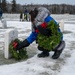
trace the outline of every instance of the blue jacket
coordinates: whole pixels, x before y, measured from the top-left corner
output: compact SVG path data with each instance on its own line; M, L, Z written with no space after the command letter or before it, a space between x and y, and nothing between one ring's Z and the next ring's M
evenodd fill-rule
M31 43L36 40L38 33L36 32L32 32L28 38L27 39L29 43ZM54 21L58 26L57 22L50 16L47 16L44 21L45 22L47 23L51 21L52 20L54 20ZM60 29L58 27L58 31L61 32L62 35L61 40L63 40L63 35Z

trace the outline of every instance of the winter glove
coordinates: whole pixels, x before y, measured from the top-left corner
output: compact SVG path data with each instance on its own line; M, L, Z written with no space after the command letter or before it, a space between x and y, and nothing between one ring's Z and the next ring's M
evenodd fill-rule
M47 28L47 24L45 22L41 24L42 25L37 26L37 28L41 34L45 35L46 36L50 36L51 35L51 31Z
M16 50L19 50L30 45L30 44L27 40L26 38L25 40L16 46ZM14 46L15 48L15 45Z

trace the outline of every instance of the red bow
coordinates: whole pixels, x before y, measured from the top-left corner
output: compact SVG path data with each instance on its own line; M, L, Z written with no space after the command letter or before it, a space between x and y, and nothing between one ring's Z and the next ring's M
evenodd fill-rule
M44 28L48 27L47 26L47 23L45 22L40 25Z
M16 48L18 44L17 42L13 42L13 47Z

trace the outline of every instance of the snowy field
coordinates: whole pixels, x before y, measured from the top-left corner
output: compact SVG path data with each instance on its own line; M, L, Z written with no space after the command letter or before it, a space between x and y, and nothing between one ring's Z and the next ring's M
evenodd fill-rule
M64 19L64 34L63 32L64 36L64 39L66 43L66 46L59 59L54 60L50 57L53 55L53 52L50 52L50 56L45 58L39 58L38 59L37 54L41 52L37 50L37 44L34 42L27 48L29 57L32 57L24 61L18 62L16 64L16 62L12 64L8 64L0 65L0 75L75 75L75 15L52 15L57 21L61 21L59 20ZM17 28L18 32L18 38L22 40L24 40L31 32L31 22L20 22L19 20L17 21L13 21L9 20L11 21L7 21L7 26L8 28L11 27ZM3 51L4 41L4 34L6 30L7 29L0 29L0 50ZM1 59L0 62L2 61Z

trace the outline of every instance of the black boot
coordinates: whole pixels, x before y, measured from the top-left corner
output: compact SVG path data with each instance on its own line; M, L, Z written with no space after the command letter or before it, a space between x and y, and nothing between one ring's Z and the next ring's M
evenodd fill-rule
M48 57L49 56L49 52L43 52L39 54L38 53L38 57Z
M58 59L62 52L65 47L65 42L63 41L61 41L59 45L55 51L54 50L54 55L51 57L54 59Z
M54 59L58 59L62 52L62 50L58 51L57 49L52 57Z

